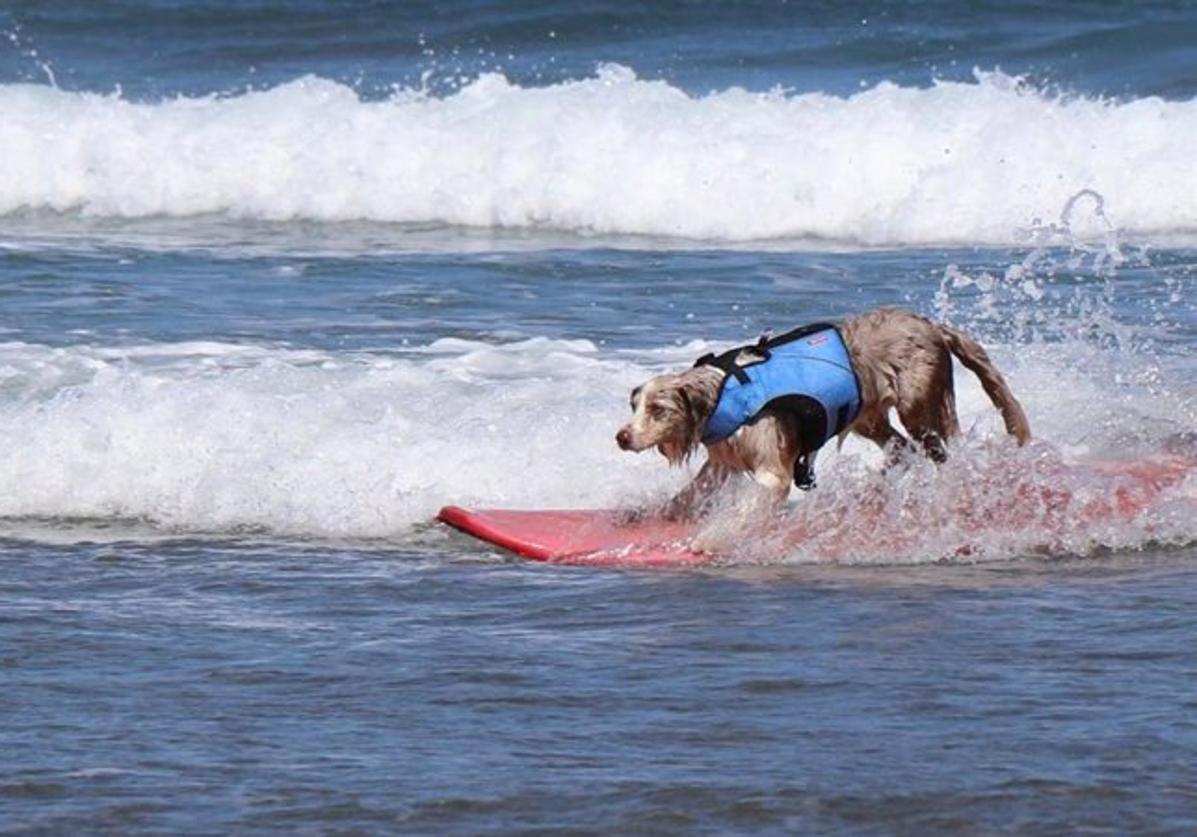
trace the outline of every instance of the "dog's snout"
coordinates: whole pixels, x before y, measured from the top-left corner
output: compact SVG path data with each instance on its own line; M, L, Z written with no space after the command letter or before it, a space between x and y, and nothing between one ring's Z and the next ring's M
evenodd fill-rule
M615 438L618 445L622 450L628 450L631 444L631 434L629 428L623 426L617 433Z

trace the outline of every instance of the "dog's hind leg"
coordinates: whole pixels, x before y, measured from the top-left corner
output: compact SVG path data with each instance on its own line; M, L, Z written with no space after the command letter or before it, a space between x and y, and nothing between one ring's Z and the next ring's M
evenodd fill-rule
M874 442L886 453L886 468L894 464L908 445L908 440L895 430L883 413L873 411L858 418L851 427L852 431Z
M952 360L948 351L940 349L901 380L896 408L903 425L912 438L932 461L939 463L946 461L947 455L945 443L960 432L955 406Z
M938 464L947 460L945 442L959 433L959 425L955 410L954 397L949 380L948 388L941 391L938 397L916 404L900 405L898 409L900 419L912 438L929 458Z

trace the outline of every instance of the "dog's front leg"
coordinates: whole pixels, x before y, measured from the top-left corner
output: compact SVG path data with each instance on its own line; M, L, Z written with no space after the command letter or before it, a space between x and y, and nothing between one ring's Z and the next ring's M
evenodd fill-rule
M695 518L706 503L727 481L732 472L724 465L709 458L693 480L666 504L661 515L670 520L681 520Z
M754 489L739 497L734 507L721 509L714 522L702 528L691 540L689 547L692 551L714 555L731 555L745 539L754 540L762 533L766 532L784 507L789 491L789 478L773 468L759 468L751 472Z
M765 489L767 500L768 511L773 512L780 511L784 506L789 495L792 476L792 465L788 472L782 468L771 466L758 467L752 473L752 478L755 483Z

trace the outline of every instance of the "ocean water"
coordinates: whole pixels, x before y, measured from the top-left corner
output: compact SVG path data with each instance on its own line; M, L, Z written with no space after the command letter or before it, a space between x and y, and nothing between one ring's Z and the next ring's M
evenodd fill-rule
M1185 474L1126 509L1126 469L1164 457L1197 459L1197 9L1182 2L990 3L524 3L17 2L0 9L0 799L0 833L504 833L508 832L1181 833L1197 830L1197 474ZM881 305L902 305L968 330L984 342L1028 412L1036 442L1015 449L974 378L957 370L963 434L941 468L914 460L881 472L878 453L857 439L819 457L817 491L791 498L788 525L838 521L823 537L732 538L719 562L700 570L570 568L525 563L432 523L439 506L633 507L667 498L689 474L615 447L631 386L715 348Z

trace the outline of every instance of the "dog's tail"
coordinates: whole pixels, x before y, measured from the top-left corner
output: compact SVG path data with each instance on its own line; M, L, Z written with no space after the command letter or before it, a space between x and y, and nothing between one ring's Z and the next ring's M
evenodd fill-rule
M1031 438L1029 423L1019 402L1009 388L1003 376L993 364L983 347L966 334L944 325L938 325L948 348L963 364L979 378L983 388L1002 416L1008 433L1016 437L1020 446L1028 443Z

